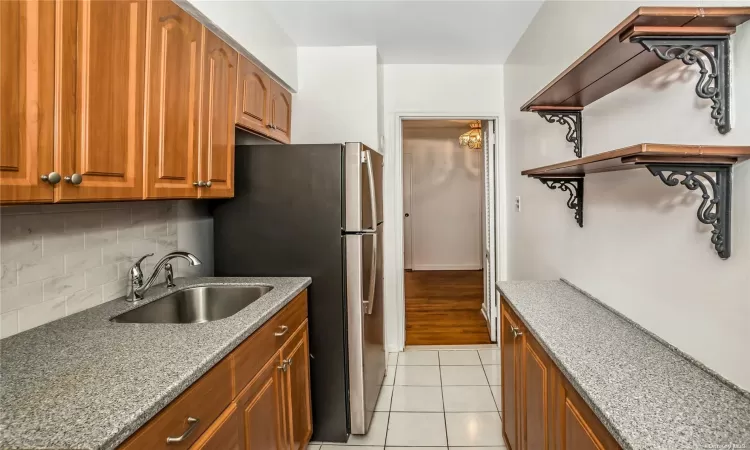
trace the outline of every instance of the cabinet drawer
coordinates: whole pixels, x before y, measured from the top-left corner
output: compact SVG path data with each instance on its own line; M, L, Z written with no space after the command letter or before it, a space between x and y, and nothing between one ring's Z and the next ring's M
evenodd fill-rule
M171 403L120 447L123 450L158 449L173 450L186 449L201 436L232 401L231 363L229 358L225 358L191 386L175 400ZM167 437L178 438L184 435L183 441L167 443ZM194 423L188 423L188 417L199 419ZM193 429L189 432L191 425Z
M235 362L234 366L235 384L235 397L247 385L266 363L284 344L307 317L307 291L305 290L280 311L258 330L234 350L232 354Z

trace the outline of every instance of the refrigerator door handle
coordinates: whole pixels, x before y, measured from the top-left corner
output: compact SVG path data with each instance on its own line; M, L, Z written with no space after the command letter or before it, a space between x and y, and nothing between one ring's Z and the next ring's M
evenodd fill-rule
M363 153L367 156L365 156L367 167L370 197L371 198L370 202L372 223L370 230L366 231L372 231L376 230L378 222L377 211L377 207L376 203L377 197L375 191L375 184L372 163L372 159L370 154L370 150L364 150Z
M368 300L362 302L366 308L366 314L371 315L373 311L374 304L375 298L375 291L377 270L378 252L378 237L374 235L373 242L372 260L371 263L369 284L368 295ZM376 234L377 230L373 233L367 233L370 234Z

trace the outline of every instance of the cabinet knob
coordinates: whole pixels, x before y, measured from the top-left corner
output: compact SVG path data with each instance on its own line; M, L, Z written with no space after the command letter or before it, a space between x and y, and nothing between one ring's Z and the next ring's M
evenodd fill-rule
M193 186L198 187L207 187L211 185L207 184L211 182L209 181L208 183L200 180L193 182Z
M287 361L285 359L280 366L277 366L277 369L281 370L282 372L286 372L288 367L287 365Z
M275 125L273 124L268 124L267 127L271 129L275 129L273 130L277 129Z
M519 328L512 326L511 325L511 330L514 336L514 338L518 338L518 337L523 335L523 331L522 333Z
M75 185L80 185L82 182L82 175L77 173L75 173L70 176L68 176L64 177L64 180L69 183Z
M53 171L48 174L44 175L41 175L41 180L50 184L50 185L54 185L60 182L62 178L60 174L56 172Z
M212 186L212 182L210 180L205 182L204 183L204 187L206 187L210 188Z

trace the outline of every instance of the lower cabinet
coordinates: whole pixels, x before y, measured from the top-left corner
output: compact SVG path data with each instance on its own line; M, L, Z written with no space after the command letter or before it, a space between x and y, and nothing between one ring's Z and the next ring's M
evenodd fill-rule
M555 423L555 433L558 437L557 449L564 450L620 449L619 445L590 409L568 381L563 377L559 375L559 381L556 385L555 395L555 415L557 419Z
M580 450L597 449L601 450L620 449L618 444L575 390L534 337L530 335L522 322L503 299L501 307L501 339L503 434L508 448L512 450Z
M281 350L273 357L239 395L237 400L242 414L243 441L245 450L281 450L287 448L287 438L286 417L283 399L284 367L280 364L281 356Z
M553 417L552 398L554 390L555 374L556 368L550 359L533 337L525 333L522 342L522 391L520 408L522 412L520 421L523 432L524 448L531 449L553 449L552 442L551 418Z
M312 434L309 369L309 344L307 314L307 294L305 290L202 377L121 445L120 450L153 449L228 450L304 450ZM266 363L254 364L260 358Z
M521 382L519 375L521 364L522 341L520 333L520 322L504 304L501 313L501 399L503 415L503 434L509 449L518 450L522 447L520 440L521 433L520 424L520 418L516 411L520 411L519 399Z
M190 449L197 450L238 450L242 449L241 416L236 404L232 403L201 437L200 437Z
M310 384L309 347L308 327L304 326L298 329L281 350L282 365L285 379L284 388L286 400L285 404L290 422L288 425L290 442L289 448L293 450L304 450L312 434Z

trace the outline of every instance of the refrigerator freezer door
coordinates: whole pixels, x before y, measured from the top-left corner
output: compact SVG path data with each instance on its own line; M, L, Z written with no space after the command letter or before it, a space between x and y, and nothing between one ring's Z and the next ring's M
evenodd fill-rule
M345 171L346 209L345 232L374 231L377 225L382 222L382 192L383 156L360 143L345 143Z
M385 374L386 357L384 345L383 326L384 315L383 309L382 249L382 224L375 232L358 235L351 234L346 236L347 260L347 290L349 345L349 358L351 434L365 434L369 427Z

